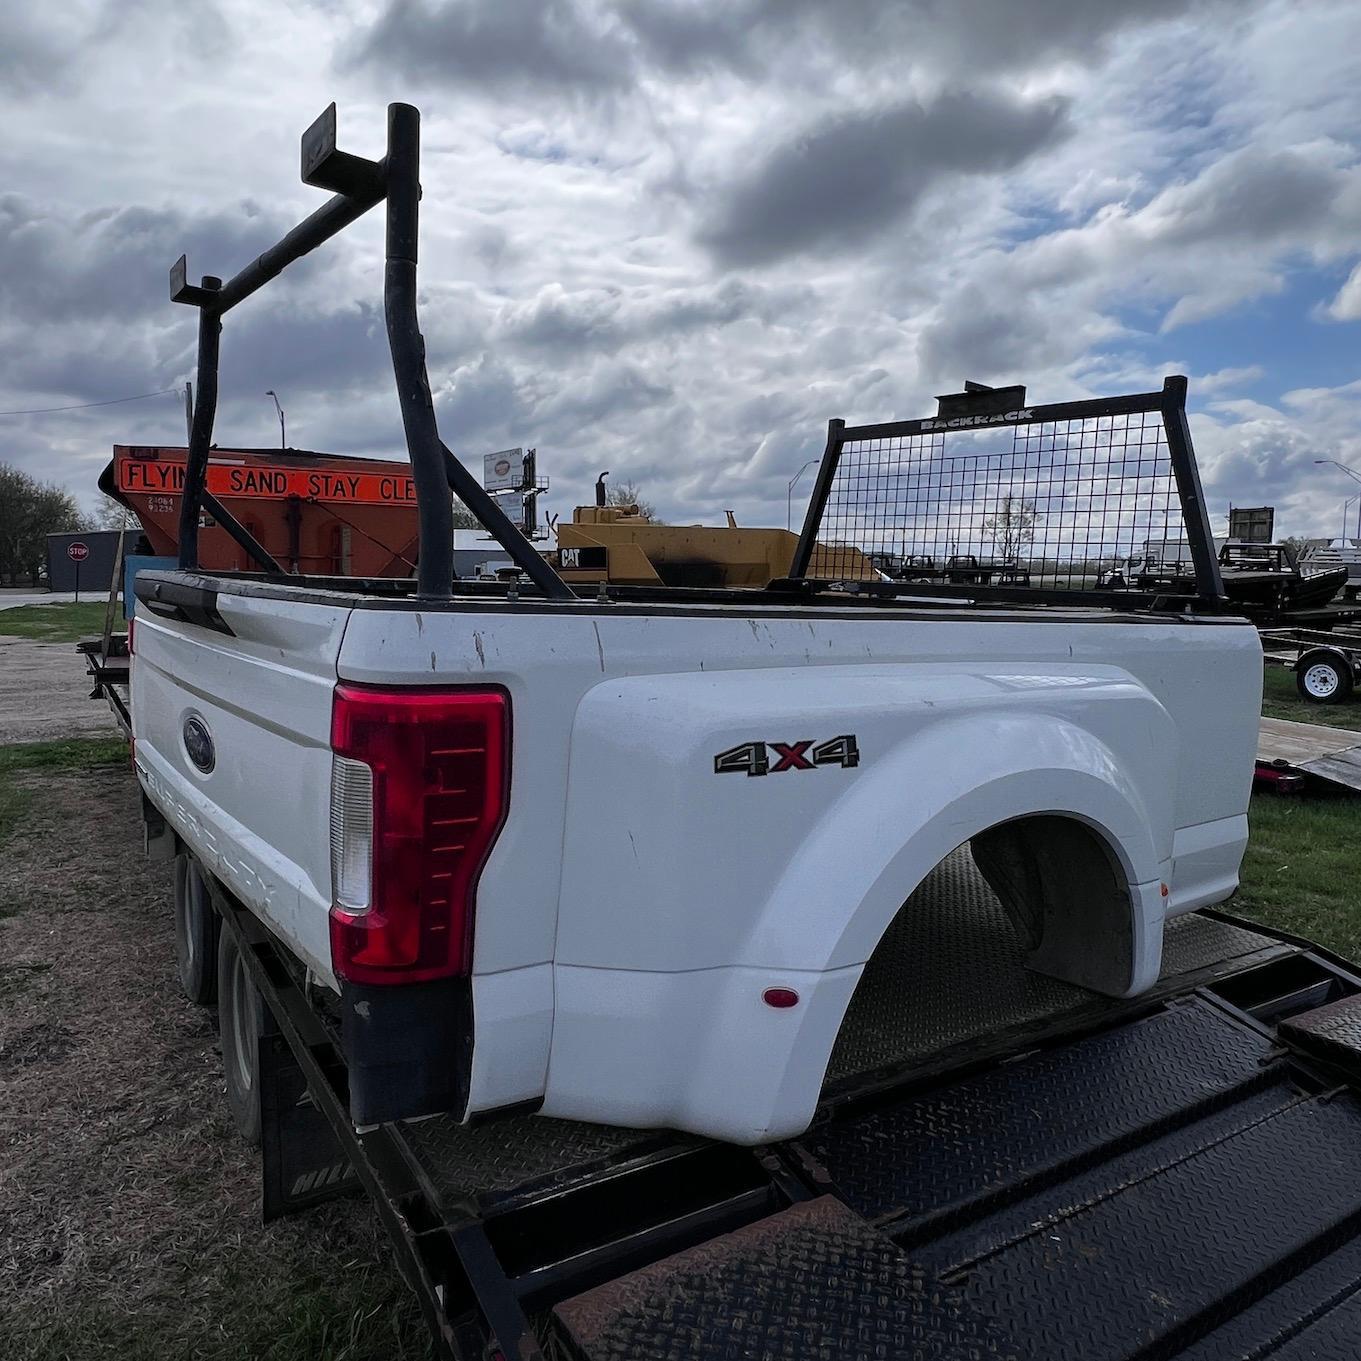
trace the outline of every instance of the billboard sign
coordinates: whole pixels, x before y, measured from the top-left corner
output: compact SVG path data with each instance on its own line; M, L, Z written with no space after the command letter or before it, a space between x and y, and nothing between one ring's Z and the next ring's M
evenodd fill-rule
M525 483L525 456L523 448L516 448L484 455L484 489L489 492L524 489Z

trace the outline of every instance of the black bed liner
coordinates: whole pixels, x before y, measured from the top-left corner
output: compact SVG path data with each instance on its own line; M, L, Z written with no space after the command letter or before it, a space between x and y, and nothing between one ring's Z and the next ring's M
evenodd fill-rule
M631 1131L521 1115L474 1127L439 1118L353 1134L333 1036L271 943L241 909L224 900L228 927L254 944L247 957L283 1032L262 1042L267 1214L283 1213L362 1183L371 1195L443 1356L575 1357L575 1361L782 1357L1083 1358L1355 1357L1361 1239L1361 979L1327 953L1215 913L1196 913L1169 925L1163 978L1149 995L1121 1003L1022 973L1020 943L966 856L956 855L924 883L861 992L812 1127L802 1138L754 1150L661 1131Z

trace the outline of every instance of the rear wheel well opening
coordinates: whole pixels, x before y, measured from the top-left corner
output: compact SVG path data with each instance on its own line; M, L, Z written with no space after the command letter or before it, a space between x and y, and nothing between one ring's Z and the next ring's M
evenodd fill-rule
M1089 825L1069 815L1038 814L999 824L973 837L968 844L973 862L1019 932L1026 952L1026 967L1069 983L1113 996L1123 995L1130 987L1134 966L1134 926L1129 880L1110 843Z
M1071 815L1041 814L1017 818L979 832L938 862L901 906L873 949L841 1022L826 1075L827 1082L847 1081L855 1074L949 1048L961 1042L1063 1010L1084 1000L1077 988L1119 996L1129 992L1134 964L1134 923L1128 874L1109 842L1088 824Z

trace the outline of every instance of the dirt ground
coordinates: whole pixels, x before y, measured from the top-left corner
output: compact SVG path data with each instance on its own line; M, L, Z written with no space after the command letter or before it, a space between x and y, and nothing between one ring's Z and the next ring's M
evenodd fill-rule
M183 999L175 973L169 870L143 859L134 780L116 767L32 777L32 803L0 859L0 1353L9 1361L66 1358L399 1358L426 1354L419 1321L366 1201L340 1202L261 1227L258 1153L237 1138L226 1116L214 1014Z
M4 615L0 612L0 745L85 735L107 735L118 730L106 704L88 699L90 688L83 663L71 643L43 643L4 635Z

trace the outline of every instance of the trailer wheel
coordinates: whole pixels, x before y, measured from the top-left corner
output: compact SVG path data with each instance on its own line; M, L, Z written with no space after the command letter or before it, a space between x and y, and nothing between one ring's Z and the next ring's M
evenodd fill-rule
M1304 700L1316 703L1332 704L1344 702L1351 696L1354 680L1351 668L1339 654L1326 651L1316 651L1304 655L1296 665L1297 687Z
M249 1143L258 1145L261 1137L261 1111L259 1089L258 1040L269 1029L265 1004L248 971L232 935L225 931L221 936L217 959L217 976L219 1028L228 1104L237 1130Z
M174 883L175 937L179 976L184 993L193 1003L212 1004L217 998L217 961L220 920L213 905L203 870L191 854L182 853L176 857Z

